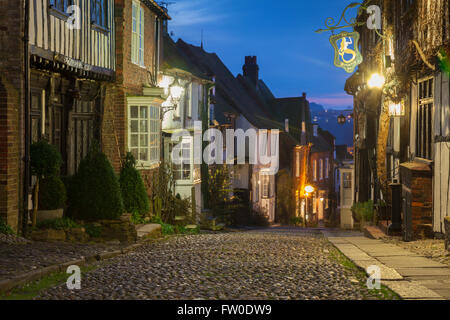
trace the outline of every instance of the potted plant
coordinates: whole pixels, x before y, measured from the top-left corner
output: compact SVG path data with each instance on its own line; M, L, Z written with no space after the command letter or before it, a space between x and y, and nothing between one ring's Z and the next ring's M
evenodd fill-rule
M37 223L47 220L59 219L63 217L64 209L65 204L67 199L65 187L60 177L56 176L49 176L44 178L40 181L39 190L39 200L37 217Z
M62 159L61 155L55 147L50 144L45 140L41 140L32 144L30 151L31 169L33 174L36 178L36 181L34 189L32 221L33 226L36 226L38 218L38 208L49 208L59 210L64 207L65 197L65 189L63 184L59 177L60 168L62 163ZM40 206L39 201L39 197L41 194L44 198L44 204ZM40 193L41 181L46 181L43 185L44 190ZM54 212L51 216L54 218L62 213L59 211L58 213ZM52 193L55 189L59 189L58 194L54 195Z

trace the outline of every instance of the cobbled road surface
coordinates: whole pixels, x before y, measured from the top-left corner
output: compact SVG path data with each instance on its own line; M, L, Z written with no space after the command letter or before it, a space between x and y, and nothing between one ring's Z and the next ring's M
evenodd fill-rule
M279 228L257 231L174 237L168 240L149 244L133 252L114 258L103 263L96 269L82 276L81 290L71 291L64 285L48 289L39 295L37 299L183 299L189 300L200 299L248 300L269 299L314 299L370 299L370 295L364 287L356 281L355 274L342 266L330 256L334 249L318 231L305 231Z

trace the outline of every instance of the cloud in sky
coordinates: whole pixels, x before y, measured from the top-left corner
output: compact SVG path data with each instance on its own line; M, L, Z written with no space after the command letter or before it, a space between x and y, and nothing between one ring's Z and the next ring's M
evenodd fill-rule
M345 108L350 107L350 109L353 105L353 97L344 93L338 93L334 94L330 94L308 97L308 101L323 105L323 106L328 107L338 107Z
M211 22L215 22L224 20L229 16L222 11L218 9L222 1L194 0L190 1L177 2L173 4L169 7L170 11L169 11L172 18L171 25L173 27L181 27L192 26Z

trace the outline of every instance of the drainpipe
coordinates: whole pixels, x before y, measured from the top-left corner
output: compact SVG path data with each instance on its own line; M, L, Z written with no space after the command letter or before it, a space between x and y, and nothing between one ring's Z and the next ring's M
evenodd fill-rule
M29 0L25 0L24 25L24 39L23 37L24 45L24 90L25 94L24 101L24 129L25 133L24 138L24 167L23 190L22 234L26 234L27 225L28 221L29 207L30 182L31 178L30 165L30 82L30 68L29 45Z

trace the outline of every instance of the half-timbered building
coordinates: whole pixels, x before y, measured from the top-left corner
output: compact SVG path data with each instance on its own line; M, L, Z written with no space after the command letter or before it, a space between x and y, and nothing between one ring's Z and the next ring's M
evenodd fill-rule
M60 151L64 160L62 174L74 175L80 162L85 156L93 140L101 140L101 126L102 114L105 107L105 95L115 76L115 43L114 0L31 0L29 7L29 38L31 69L30 76L31 138L35 142L43 136Z
M355 173L356 177L355 198L357 202L385 200L390 203L389 185L397 182L402 184L402 210L404 221L405 238L440 235L444 232L444 218L449 215L450 197L450 184L449 161L450 157L449 74L439 63L450 53L450 37L449 0L444 0L371 1L382 9L382 30L369 30L364 24L357 29L361 34L361 49L364 59L357 72L347 81L346 91L354 96L355 118ZM386 80L381 89L367 87L370 76L377 73L383 75ZM357 17L362 21L366 21L367 15Z

